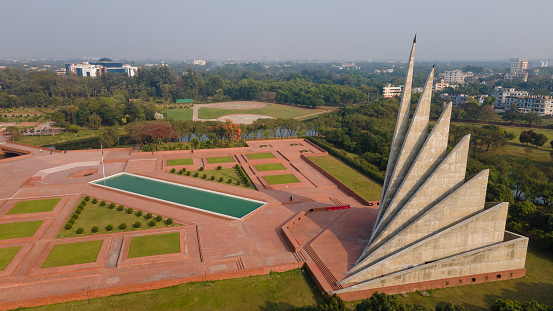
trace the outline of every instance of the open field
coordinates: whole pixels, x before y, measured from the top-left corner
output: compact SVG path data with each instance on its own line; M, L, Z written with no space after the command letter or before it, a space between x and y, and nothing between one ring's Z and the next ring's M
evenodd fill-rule
M307 272L297 269L288 272L234 279L206 282L189 283L155 290L92 299L90 303L86 300L77 301L34 308L29 310L73 310L77 311L100 310L174 310L275 310L283 311L292 310L296 307L314 305L321 302L322 298L316 289Z
M286 170L286 168L280 163L270 163L268 164L261 164L253 165L260 171L267 171L282 170Z
M220 157L209 157L207 158L207 162L211 164L222 163L226 163L235 162L235 160L233 156L224 156Z
M145 210L142 216L137 216L136 214L138 210L134 210L132 214L128 214L126 211L118 211L117 206L113 209L108 208L109 202L104 206L100 206L99 203L95 204L88 202L77 219L71 230L67 230L62 227L59 233L61 238L100 234L125 231L143 230L153 228L167 228L166 219L161 222L157 222L155 227L151 227L146 223L151 220L145 218L147 213ZM132 226L136 221L140 221L142 224L141 228L135 228ZM99 226L99 232L94 234L91 230L93 226ZM126 222L127 226L126 230L120 230L119 225ZM76 231L81 226L84 230L84 234L77 234ZM106 228L109 224L113 225L112 231L107 231ZM153 218L157 217L154 213Z
M0 224L0 240L19 238L25 237L29 237L33 236L43 222L43 220L39 220L37 221L19 222Z
M268 152L264 152L260 153L250 153L246 154L249 159L253 160L262 159L275 158L275 157L272 153Z
M382 190L382 186L357 171L338 159L330 155L324 156L310 157L309 159L354 191L366 200L380 200Z
M100 130L94 130L82 129L77 133L72 133L65 131L59 134L54 135L30 136L24 136L18 139L17 142L22 143L38 146L48 146L54 144L75 140L77 140L85 138L98 137Z
M21 248L20 246L16 247L0 248L0 271L4 270L13 258Z
M193 109L189 108L181 108L177 109L163 109L162 113L167 115L167 118L171 118L175 120L184 120L182 121L188 120L192 120L193 118Z
M308 115L322 111L323 110L309 109L276 104L266 103L266 106L262 108L246 109L231 109L209 108L199 108L199 119L216 119L222 116L233 114L246 114L265 115L277 118L281 118L288 119Z
M224 168L220 170L216 170L192 171L190 176L186 175L186 173L181 175L176 173L172 173L182 176L187 177L198 178L203 179L203 174L207 174L207 178L204 180L220 183L220 178L223 177L223 183L228 184L228 180L230 179L232 180L231 185L246 188L257 190L252 182L250 180L250 187L246 186L244 182L234 166L233 168ZM196 172L200 175L197 177L193 177ZM215 176L215 180L211 180L211 176ZM237 185L236 181L240 181L240 185Z
M187 158L183 159L171 159L167 160L167 166L171 166L186 165L192 165L193 163L193 159L191 158Z
M281 175L271 175L263 176L267 182L271 185L280 184L299 183L300 181L292 174L283 174Z
M102 244L103 240L91 241L75 243L55 245L42 266L44 268L63 266L86 263L95 262L98 256L99 251Z
M131 258L149 256L176 253L180 252L180 243L179 232L175 232L173 233L157 234L144 236L134 237L132 238L128 254L128 258Z
M17 203L6 215L21 214L30 213L45 212L52 211L60 200L60 197L55 199L34 200L28 201L22 201Z

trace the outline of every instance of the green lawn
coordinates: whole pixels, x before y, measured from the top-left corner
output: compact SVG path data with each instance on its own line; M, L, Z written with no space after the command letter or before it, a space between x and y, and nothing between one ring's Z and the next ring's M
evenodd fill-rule
M254 114L271 116L277 118L281 118L288 119L307 115L319 112L322 110L312 109L308 109L290 106L276 104L266 103L267 107L252 109L231 109L209 108L199 108L198 113L200 119L215 119L225 115L236 114Z
M315 287L306 270L295 269L291 271L250 277L209 282L202 282L188 283L160 289L98 298L82 300L33 308L31 310L41 310L64 311L68 310L81 311L104 310L133 310L137 311L162 310L223 310L227 311L258 310L277 310L281 311L292 310L298 307L314 305L321 302L321 296Z
M213 164L220 163L224 163L235 162L235 160L233 156L224 156L220 157L208 157L207 159L208 163Z
M193 159L191 158L186 158L184 159L171 159L167 160L167 166L188 165L192 165L193 163Z
M223 183L228 185L228 179L232 179L231 185L250 189L257 190L253 183L252 183L250 179L250 185L248 188L245 184L245 181L241 177L236 168L226 168L219 170L216 169L212 170L196 171L192 171L190 176L186 175L186 173L181 175L177 172L173 173L181 176L188 177L203 179L203 174L207 174L207 178L204 180L220 183L220 177L223 177ZM193 177L196 172L200 173L198 177ZM215 180L211 180L211 176L215 176ZM237 185L236 181L240 181L240 185Z
M39 221L19 222L0 224L0 240L28 237L33 236L43 222L43 220L37 220Z
M261 164L253 165L260 171L267 171L282 170L286 170L286 168L280 163L270 163L268 164Z
M2 271L6 268L13 258L21 248L21 246L17 246L19 247L0 248L0 271Z
M193 109L189 108L181 108L177 109L166 109L162 110L162 113L167 115L167 118L171 118L175 120L192 120L193 118Z
M31 213L46 212L52 211L60 200L62 198L57 198L53 199L36 200L26 201L22 201L17 203L6 215Z
M253 160L262 159L277 158L270 152L262 152L260 153L249 153L245 155L247 155L249 159Z
M132 237L128 254L128 258L140 257L176 253L180 253L180 241L179 232L173 232L175 233L158 234L136 237Z
M84 138L97 137L101 130L93 130L83 129L76 133L71 133L66 131L56 135L28 136L24 136L18 139L17 142L22 143L38 146L50 146L50 145L64 142L83 139Z
M372 200L370 201L380 200L382 190L382 186L349 166L340 160L330 155L325 156L316 156L308 158L311 160L327 172L354 191L366 200Z
M273 175L263 176L270 185L281 184L295 183L299 183L300 181L292 174L283 174L281 175Z
M95 262L97 259L99 251L104 240L99 240L97 241L92 241L55 245L42 266L42 268L46 268L79 264Z
M125 231L144 230L155 228L167 228L166 219L161 222L157 222L155 227L151 227L146 223L151 220L145 218L147 212L144 211L143 216L137 216L138 209L134 209L133 213L129 215L126 211L117 211L118 205L113 209L108 208L109 202L104 206L100 206L99 202L96 204L92 204L92 198L82 211L78 218L73 225L71 230L66 230L63 226L59 233L60 237L64 238L89 235L110 233L124 231L119 228L120 223L126 223L127 227ZM75 231L80 227L84 228L84 233L79 235ZM139 229L132 226L137 221L141 221L141 226ZM91 230L95 226L99 226L99 232L94 234ZM111 232L106 230L106 227L110 224L114 226ZM158 214L153 214L154 219ZM179 224L173 223L174 226Z

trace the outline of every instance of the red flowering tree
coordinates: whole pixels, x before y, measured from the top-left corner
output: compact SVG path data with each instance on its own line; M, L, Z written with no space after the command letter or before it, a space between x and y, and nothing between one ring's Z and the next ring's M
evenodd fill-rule
M230 119L227 119L226 122L218 124L218 125L214 127L210 127L208 130L215 133L220 139L225 140L232 140L236 141L240 139L241 133L241 129L238 125L233 123Z

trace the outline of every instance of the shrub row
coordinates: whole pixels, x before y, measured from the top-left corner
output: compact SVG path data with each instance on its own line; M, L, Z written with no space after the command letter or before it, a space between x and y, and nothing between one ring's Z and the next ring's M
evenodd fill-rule
M243 180L246 186L249 187L250 185L250 181L247 175L243 169L239 164L236 164L235 167L237 170L239 174ZM238 180L237 185L240 185L240 181L239 182Z
M375 166L369 163L365 163L361 162L358 158L353 158L348 156L346 152L339 150L320 138L314 137L305 137L310 141L320 147L326 151L330 154L338 158L347 164L351 166L380 184L384 184L384 173L380 172Z

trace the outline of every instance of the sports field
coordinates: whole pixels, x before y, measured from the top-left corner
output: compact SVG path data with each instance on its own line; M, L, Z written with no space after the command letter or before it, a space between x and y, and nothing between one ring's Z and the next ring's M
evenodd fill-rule
M177 109L163 109L162 113L167 115L167 118L171 118L175 120L184 120L182 121L188 120L192 120L193 114L193 109L191 108L181 108Z

